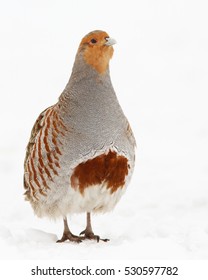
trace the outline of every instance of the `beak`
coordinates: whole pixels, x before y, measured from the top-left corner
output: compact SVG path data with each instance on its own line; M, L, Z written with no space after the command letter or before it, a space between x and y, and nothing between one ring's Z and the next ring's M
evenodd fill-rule
M106 40L107 41L104 45L108 46L112 46L112 45L116 44L116 40L110 37L107 37Z

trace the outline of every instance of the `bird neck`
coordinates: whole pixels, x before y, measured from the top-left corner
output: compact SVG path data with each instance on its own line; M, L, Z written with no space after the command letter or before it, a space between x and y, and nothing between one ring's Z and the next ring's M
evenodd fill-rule
M84 62L79 56L75 62L70 79L65 88L59 99L59 103L60 113L65 120L68 120L69 123L76 121L76 125L81 124L85 122L97 119L106 119L106 112L109 112L109 118L116 112L120 115L120 107L114 90L111 82L109 68L104 74L100 74L94 69L89 65Z
M105 72L101 74L95 69L90 65L86 63L82 55L81 54L77 54L70 78L66 86L59 99L59 102L64 104L66 107L66 103L70 102L70 100L75 98L77 97L73 95L77 95L80 99L80 93L81 91L83 95L83 90L88 96L90 91L101 90L107 87L112 88L111 80L110 78L109 67L107 67Z
M78 52L76 56L74 66L73 66L71 78L75 78L77 80L85 78L87 79L94 78L97 80L100 80L105 79L106 75L109 75L109 59L108 61L100 56L99 56L95 58L86 57L86 53L84 52Z

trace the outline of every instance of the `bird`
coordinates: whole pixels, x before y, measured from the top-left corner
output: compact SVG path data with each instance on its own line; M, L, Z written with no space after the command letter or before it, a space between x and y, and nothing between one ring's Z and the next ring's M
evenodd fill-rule
M79 45L70 77L57 102L40 113L32 129L24 161L24 194L25 200L29 201L34 211L35 216L53 219L63 219L64 228L62 237L56 242L74 242L79 243L84 240L109 241L109 238L102 238L93 232L91 221L91 215L97 213L104 213L112 211L126 190L133 173L135 162L135 153L136 141L130 125L120 105L111 81L109 64L114 52L115 39L109 36L107 32L100 30L95 30L84 36ZM80 234L76 235L72 233L69 227L67 217L79 213L84 213L86 217L86 227Z

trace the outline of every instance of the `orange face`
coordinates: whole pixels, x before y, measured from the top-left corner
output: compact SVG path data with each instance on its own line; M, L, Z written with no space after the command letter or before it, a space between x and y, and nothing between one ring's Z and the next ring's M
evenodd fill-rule
M112 44L108 44L109 36L106 32L102 31L94 31L85 36L82 40L80 44L78 52L82 51L83 53L84 58L87 64L91 65L95 70L101 74L104 74L108 68L109 62L113 54L113 49Z

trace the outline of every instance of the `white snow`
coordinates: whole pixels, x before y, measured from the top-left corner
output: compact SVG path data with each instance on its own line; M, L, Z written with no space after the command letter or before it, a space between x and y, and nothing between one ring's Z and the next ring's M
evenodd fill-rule
M21 1L5 1L0 10L0 83L1 101L0 174L1 178L0 207L0 259L153 259L208 259L208 253L208 101L208 67L207 1L176 0L172 1L136 1L116 1L104 0L102 7L99 1L71 1L67 0L59 1ZM26 146L33 123L40 112L48 106L56 102L69 77L78 45L82 36L95 29L105 29L117 42L111 66L112 81L121 104L130 122L137 140L136 169L128 190L112 213L94 216L92 221L94 232L112 240L107 243L88 241L81 244L55 244L56 240L61 237L63 226L62 221L52 221L35 217L29 204L23 200L23 164ZM73 215L69 220L71 229L76 235L85 228L85 215Z

